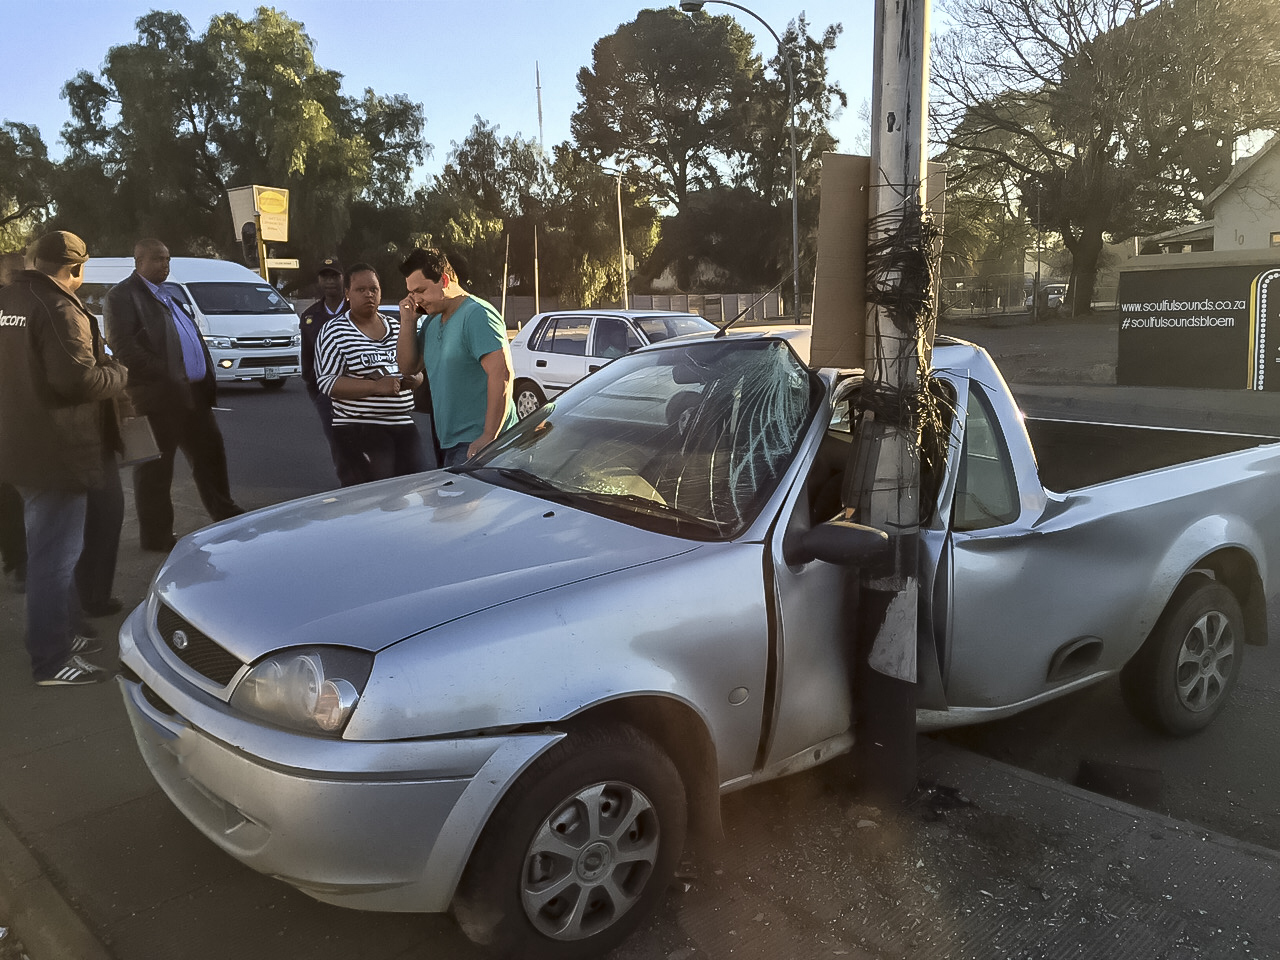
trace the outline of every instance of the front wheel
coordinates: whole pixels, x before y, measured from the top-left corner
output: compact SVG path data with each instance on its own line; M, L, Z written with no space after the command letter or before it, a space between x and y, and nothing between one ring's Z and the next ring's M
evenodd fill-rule
M496 954L539 960L579 960L604 956L644 920L666 888L683 847L687 818L685 790L674 764L652 740L627 725L569 735L532 764L498 805L470 858L452 908L464 934Z
M540 409L546 402L545 395L537 384L529 380L521 380L516 383L514 393L514 404L518 418L523 419Z
M1205 728L1222 709L1238 678L1242 662L1245 627L1242 611L1234 594L1222 584L1198 573L1180 585L1144 644L1121 672L1121 687L1127 704L1136 717L1158 731L1175 736L1186 736Z

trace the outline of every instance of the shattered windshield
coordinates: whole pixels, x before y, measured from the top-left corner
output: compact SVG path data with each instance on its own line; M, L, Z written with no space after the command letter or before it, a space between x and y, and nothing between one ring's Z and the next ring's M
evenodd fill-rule
M726 539L738 535L754 518L788 466L823 393L821 383L780 339L725 339L639 353L617 360L516 426L485 453L461 469L486 480L660 532L697 539Z

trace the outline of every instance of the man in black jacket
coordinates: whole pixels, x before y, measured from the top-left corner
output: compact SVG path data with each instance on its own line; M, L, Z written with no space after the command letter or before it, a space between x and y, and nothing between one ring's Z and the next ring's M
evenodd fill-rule
M134 494L142 549L166 552L175 545L171 491L173 462L180 447L190 464L199 495L210 517L216 522L244 512L231 497L223 439L212 411L215 401L215 371L212 360L194 320L182 304L162 287L169 274L170 252L160 240L143 239L134 246L135 272L108 292L103 305L107 339L115 355L129 371L129 395L138 413L149 418L161 457L134 467Z
M300 332L302 378L309 397L318 413L336 472L342 477L343 461L333 433L333 407L330 397L318 389L316 367L316 343L321 330L327 322L345 313L348 307L344 289L344 277L342 268L337 258L329 257L322 262L317 272L317 282L321 297L301 314L299 326Z
M81 657L101 648L94 640L76 633L82 626L74 572L84 544L86 508L90 491L103 489L120 443L116 401L124 396L128 372L105 352L96 322L75 294L83 280L83 266L88 257L84 242L72 233L56 231L38 239L30 251L35 268L0 290L0 480L12 484L22 494L27 541L26 641L35 680L39 685L81 685L106 679L106 672Z

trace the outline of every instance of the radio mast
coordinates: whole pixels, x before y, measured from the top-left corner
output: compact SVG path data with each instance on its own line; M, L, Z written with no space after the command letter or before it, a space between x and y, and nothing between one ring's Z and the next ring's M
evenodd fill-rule
M537 99L537 111L539 135L539 147L541 152L545 152L543 141L543 121L541 97L540 71L538 61L535 61L535 76Z

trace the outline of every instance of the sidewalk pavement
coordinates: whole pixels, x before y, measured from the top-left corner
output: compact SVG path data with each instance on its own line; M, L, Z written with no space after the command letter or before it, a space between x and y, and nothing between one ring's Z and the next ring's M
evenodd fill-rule
M921 738L920 772L928 788L905 809L876 810L852 800L839 758L818 770L731 795L724 800L726 840L716 860L695 863L695 875L677 881L655 917L614 955L621 960L838 957L912 960L1272 958L1280 957L1280 854ZM22 942L31 960L216 960L477 958L447 918L358 913L315 903L286 885L243 868L198 834L160 792L140 760L114 682L88 688L38 688L31 683L22 637L22 598L3 585L0 600L0 925ZM140 601L161 557L139 551L131 507L125 525L116 593L130 606ZM180 533L204 523L190 480L174 485ZM112 663L121 615L98 622L108 646L98 662Z

